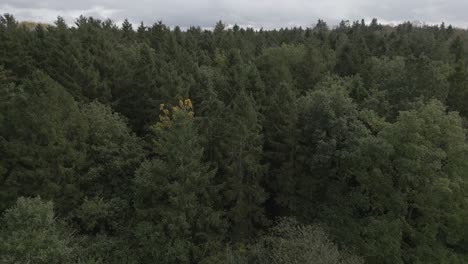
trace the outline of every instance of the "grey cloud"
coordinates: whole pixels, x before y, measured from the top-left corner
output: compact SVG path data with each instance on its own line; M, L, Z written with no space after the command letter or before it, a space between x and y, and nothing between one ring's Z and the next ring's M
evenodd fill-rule
M315 24L320 17L331 24L336 24L342 19L353 20L377 18L385 22L418 21L430 23L439 23L443 21L447 23L462 27L468 26L468 19L463 12L468 9L468 2L463 0L381 0L377 1L369 0L329 0L325 1L307 0L203 0L196 1L186 0L132 0L128 1L116 0L83 0L77 1L55 0L0 0L0 13L11 13L21 20L29 20L52 23L58 15L62 16L71 24L80 14L102 18L110 18L118 22L126 18L135 23L142 21L149 25L160 20L171 26L178 25L185 27L195 25L203 27L213 26L219 19L229 24L249 25L257 28L262 27L268 28L290 26L309 26Z

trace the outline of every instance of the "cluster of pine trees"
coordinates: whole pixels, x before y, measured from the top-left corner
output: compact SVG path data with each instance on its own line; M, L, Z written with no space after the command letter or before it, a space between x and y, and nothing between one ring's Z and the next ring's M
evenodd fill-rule
M367 264L468 263L468 105L468 32L449 26L416 26L408 22L392 27L373 22L342 22L333 29L320 19L314 27L265 30L225 26L221 21L211 30L170 28L162 23L134 26L126 20L121 27L110 21L81 16L71 28L60 17L54 25L25 26L7 14L0 17L0 263L75 264L272 263Z

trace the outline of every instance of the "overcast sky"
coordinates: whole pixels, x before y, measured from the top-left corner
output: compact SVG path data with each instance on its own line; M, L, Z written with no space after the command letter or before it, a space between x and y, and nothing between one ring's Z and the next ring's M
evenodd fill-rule
M178 25L182 27L194 26L210 27L220 20L228 24L238 24L244 26L271 28L277 27L308 26L315 24L320 17L333 26L340 20L357 20L362 18L369 20L374 17L383 23L397 23L403 21L418 21L430 24L438 24L443 22L468 29L468 0L302 0L138 0L0 0L0 13L11 13L19 20L25 20L51 23L60 15L69 23L73 23L74 19L80 15L91 16L99 18L110 18L119 23L125 18L136 24L142 21L146 24L151 24L160 20L171 26Z

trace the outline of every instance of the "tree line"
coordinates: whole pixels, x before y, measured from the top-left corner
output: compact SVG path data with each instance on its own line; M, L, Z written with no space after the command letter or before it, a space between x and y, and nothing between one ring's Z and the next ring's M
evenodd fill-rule
M54 25L22 23L6 13L0 21L0 263L113 263L207 263L278 263L362 264L463 263L468 262L468 146L466 136L468 110L467 31L443 24L434 26L403 23L396 26L381 25L378 21L343 21L333 29L320 19L315 26L268 30L227 26L219 21L212 30L171 28L162 23L133 25L125 19L121 27L110 21L81 16L72 27L59 17Z

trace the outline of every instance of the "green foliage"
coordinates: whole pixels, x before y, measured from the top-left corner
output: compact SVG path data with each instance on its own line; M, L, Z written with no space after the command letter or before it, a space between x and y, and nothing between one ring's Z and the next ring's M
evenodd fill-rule
M0 143L0 150L2 158L2 166L1 203L2 210L8 207L20 196L40 196L46 199L53 199L59 211L70 209L76 203L80 193L78 186L74 184L78 178L78 172L85 161L85 140L87 133L84 120L80 114L78 106L71 96L59 85L42 72L36 72L20 86L9 90L7 94L2 94L3 118L0 128L3 139Z
M297 171L292 184L285 194L290 208L299 218L312 219L318 213L317 208L321 207L328 197L336 197L341 193L342 173L342 160L357 143L357 140L367 134L365 127L359 120L357 107L350 97L343 83L338 79L328 78L315 89L300 99L297 104L299 114L298 121L298 134L295 167ZM325 187L330 185L330 189Z
M376 136L368 136L360 139L357 146L342 161L346 172L340 195L330 196L329 204L320 217L334 229L337 237L346 244L360 247L361 253L369 263L406 263L404 261L430 263L463 263L463 256L452 248L459 248L459 243L463 243L464 209L467 205L464 196L461 192L465 185L465 179L467 147L461 121L456 113L446 113L444 106L440 102L432 101L425 105L421 104L414 110L401 112L395 123L384 125ZM336 186L329 186L326 191L330 192ZM346 228L341 224L347 222ZM459 236L453 236L456 232Z
M0 261L3 263L38 263L36 264L73 263L72 259L74 251L72 244L71 245L72 238L60 224L55 219L52 202L44 202L39 198L26 198L20 197L12 208L6 210L3 215L0 222Z
M211 162L219 169L214 180L222 185L221 190L222 197L218 203L227 211L227 217L230 225L229 240L237 242L253 239L260 227L267 223L264 213L263 204L267 198L267 194L261 184L265 179L267 168L262 161L263 137L261 133L261 126L262 116L259 112L263 105L255 100L265 100L264 86L259 73L253 65L245 65L237 50L232 50L227 56L219 54L217 60L221 69L204 68L202 72L202 80L207 86L201 94L202 136L209 144L206 154ZM230 89L230 84L236 88Z
M86 140L87 147L86 172L81 175L80 179L81 189L86 190L85 194L89 196L97 196L105 198L118 198L129 200L131 196L131 184L134 172L141 162L145 155L142 140L135 136L126 123L126 119L117 113L113 112L111 108L97 102L84 105L81 109L81 112L86 121L88 132L88 136Z
M297 171L295 167L296 165L298 132L297 134L298 111L296 103L296 95L293 89L285 83L281 83L280 86L273 90L268 104L265 108L263 131L265 139L264 146L264 157L270 167L267 176L266 186L271 194L269 203L272 208L269 210L282 211L280 207L287 207L290 201L288 193L293 189Z
M161 105L162 114L158 123L153 127L154 135L152 142L155 158L144 162L138 170L135 180L135 202L137 223L134 232L141 250L140 263L197 263L215 253L220 244L224 227L222 213L213 207L213 198L216 194L218 187L212 183L214 172L201 160L203 151L200 145L200 139L194 123L191 100L186 100L171 109L166 109Z
M0 263L207 263L451 263L468 263L467 153L466 128L468 115L467 52L468 35L466 31L445 25L423 26L407 22L396 26L381 25L378 21L343 21L333 29L320 19L314 28L287 28L268 30L228 26L221 21L212 29L170 27L161 22L136 27L126 19L120 28L113 21L81 16L71 28L60 16L53 25L36 25L17 21L11 14L0 15L0 212L3 216L0 228ZM279 217L293 217L301 221L283 220L269 231L271 223Z
M446 113L443 105L435 100L415 110L401 113L396 123L381 132L383 137L392 145L395 152L391 158L393 167L397 168L397 186L404 199L403 245L404 255L403 259L410 261L421 261L427 263L449 263L457 260L463 262L450 248L458 243L461 237L452 235L462 232L459 225L452 222L458 213L466 209L467 204L462 190L466 180L468 146L465 141L465 133L457 113Z
M387 116L393 118L397 115L399 110L409 110L411 102L420 99L428 100L435 99L444 102L446 101L449 93L449 79L451 72L447 64L440 61L433 61L426 57L422 56L418 58L411 57L407 58L401 57L397 57L390 59L385 57L381 58L372 58L367 62L365 71L363 71L363 80L365 85L370 89L376 89L373 91L382 91L386 96L380 100L380 104L384 103L388 101L390 109L373 109L381 113L387 112Z
M364 262L360 258L349 254L343 250L339 250L337 246L331 241L323 228L316 225L304 225L300 224L294 219L287 218L279 220L277 224L263 237L257 242L250 247L248 251L242 250L233 252L229 250L226 255L226 263L247 263L264 264L270 263L279 264L306 263L329 264L359 264Z

